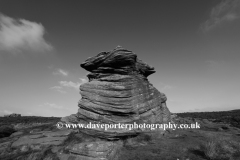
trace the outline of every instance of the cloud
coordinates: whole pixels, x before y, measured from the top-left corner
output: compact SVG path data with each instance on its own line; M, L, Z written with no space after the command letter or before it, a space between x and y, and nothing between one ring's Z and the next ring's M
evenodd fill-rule
M17 53L22 51L23 50L27 50L40 52L47 51L51 50L53 47L44 40L43 36L45 32L44 27L40 24L23 19L14 19L10 17L4 15L0 13L0 50L6 51L12 53Z
M205 62L208 66L212 68L213 67L219 67L217 66L221 63L219 61L213 60L206 60Z
M165 85L162 89L162 91L173 89L173 86L167 85Z
M66 87L73 88L79 90L80 85L87 82L87 81L89 81L84 78L78 78L82 81L81 82L77 82L75 83L71 81L60 81L59 83L62 87Z
M210 14L210 18L202 24L201 23L201 27L200 27L203 32L205 32L209 31L218 26L226 22L230 22L240 18L240 0L223 0L225 1L221 1L217 6L213 7Z
M81 84L88 82L88 80L84 78L78 78L81 80Z
M205 69L205 73L207 78L211 78L212 80L218 78L219 78L219 82L218 83L219 85L221 81L223 83L225 79L225 82L233 82L230 84L226 84L225 87L229 85L231 86L232 85L238 82L235 82L235 80L240 78L239 73L239 64L233 62L229 62L224 60L207 60L204 65L206 66ZM228 78L231 77L230 79ZM235 86L234 88L236 88Z
M0 114L1 116L6 115L12 114L13 112L12 111L4 110L0 110Z
M52 73L55 75L57 75L68 76L68 72L62 69L58 69L58 70Z
M160 91L164 91L174 89L172 88L176 88L173 86L168 84L162 83L164 82L160 82L158 83L162 86L161 87Z
M31 112L27 112L26 115L31 116L35 115Z
M78 90L80 85L82 84L78 82L75 83L71 81L60 81L59 83L61 86L66 87L73 88Z
M65 91L61 89L64 89L60 86L53 86L55 87L51 87L50 89L55 90L59 92L64 94L68 92Z
M70 81L59 81L59 86L56 86L49 88L55 90L61 93L66 93L66 91L62 90L65 88L63 87L68 88L72 88L78 90L79 90L80 85L84 83L88 82L88 80L84 78L78 78L82 81L80 82L75 82L77 83Z
M44 107L56 109L61 110L72 111L68 108L66 108L60 105L58 105L54 103L45 102L45 103L41 105L37 105L40 107Z
M207 66L210 71L215 71L213 72L218 71L226 71L224 70L228 68L226 68L227 66L227 65L225 61L211 60L207 60L204 62L208 65Z
M54 103L49 103L47 102L42 105L38 105L41 107L44 106L53 108L58 109L65 109L63 107Z

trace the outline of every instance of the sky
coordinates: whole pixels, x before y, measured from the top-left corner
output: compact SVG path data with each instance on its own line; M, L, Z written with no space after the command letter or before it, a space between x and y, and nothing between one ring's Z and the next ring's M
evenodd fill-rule
M23 115L46 116L52 116L61 117L76 113L78 109L77 103L81 98L79 91L79 86L87 81L87 71L80 67L80 63L102 51L110 51L119 45L137 54L139 59L155 67L156 72L148 77L149 81L160 91L168 96L167 105L170 111L174 113L189 112L222 111L240 109L240 0L163 0L159 1L155 0L76 0L67 1L63 0L0 0L0 116L12 113L19 113Z

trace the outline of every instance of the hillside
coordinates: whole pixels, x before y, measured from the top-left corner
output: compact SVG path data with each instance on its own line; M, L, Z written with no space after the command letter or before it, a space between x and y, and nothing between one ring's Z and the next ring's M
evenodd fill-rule
M239 109L237 110L224 111L214 112L191 112L181 113L177 113L178 116L183 118L188 117L195 118L208 119L213 121L214 122L218 122L227 123L235 127L236 127L240 128L240 111Z

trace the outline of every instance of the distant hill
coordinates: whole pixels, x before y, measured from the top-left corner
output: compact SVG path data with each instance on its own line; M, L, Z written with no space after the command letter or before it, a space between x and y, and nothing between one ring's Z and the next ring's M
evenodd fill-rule
M0 125L12 124L23 123L27 124L28 123L43 123L56 122L60 121L61 117L48 117L32 116L23 116L21 117L0 117Z
M194 118L209 119L213 119L215 123L216 122L222 122L231 124L232 126L240 128L240 109L236 109L236 110L225 111L211 112L191 112L179 113L175 113L180 117L190 117Z
M233 110L229 110L233 112L233 111L236 112L234 111L239 112L240 112L240 109L237 109Z

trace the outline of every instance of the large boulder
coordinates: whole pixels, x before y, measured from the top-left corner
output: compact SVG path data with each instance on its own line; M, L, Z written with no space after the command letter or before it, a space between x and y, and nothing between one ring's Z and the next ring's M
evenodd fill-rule
M153 124L166 123L170 122L171 114L166 105L166 98L165 94L160 92L148 81L147 77L155 72L153 67L152 67L138 59L136 54L121 47L119 47L109 52L102 52L95 56L88 59L80 65L83 68L90 72L87 76L90 82L85 83L80 86L80 93L82 97L78 104L79 108L78 113L70 116L62 118L62 121L69 123L93 124L106 124L114 126L114 123L117 128L103 128L99 127L91 128L83 128L79 131L92 135L109 139L114 139L126 136L136 135L142 132L151 132L151 129L147 128L133 128L128 125L120 127L116 124Z

